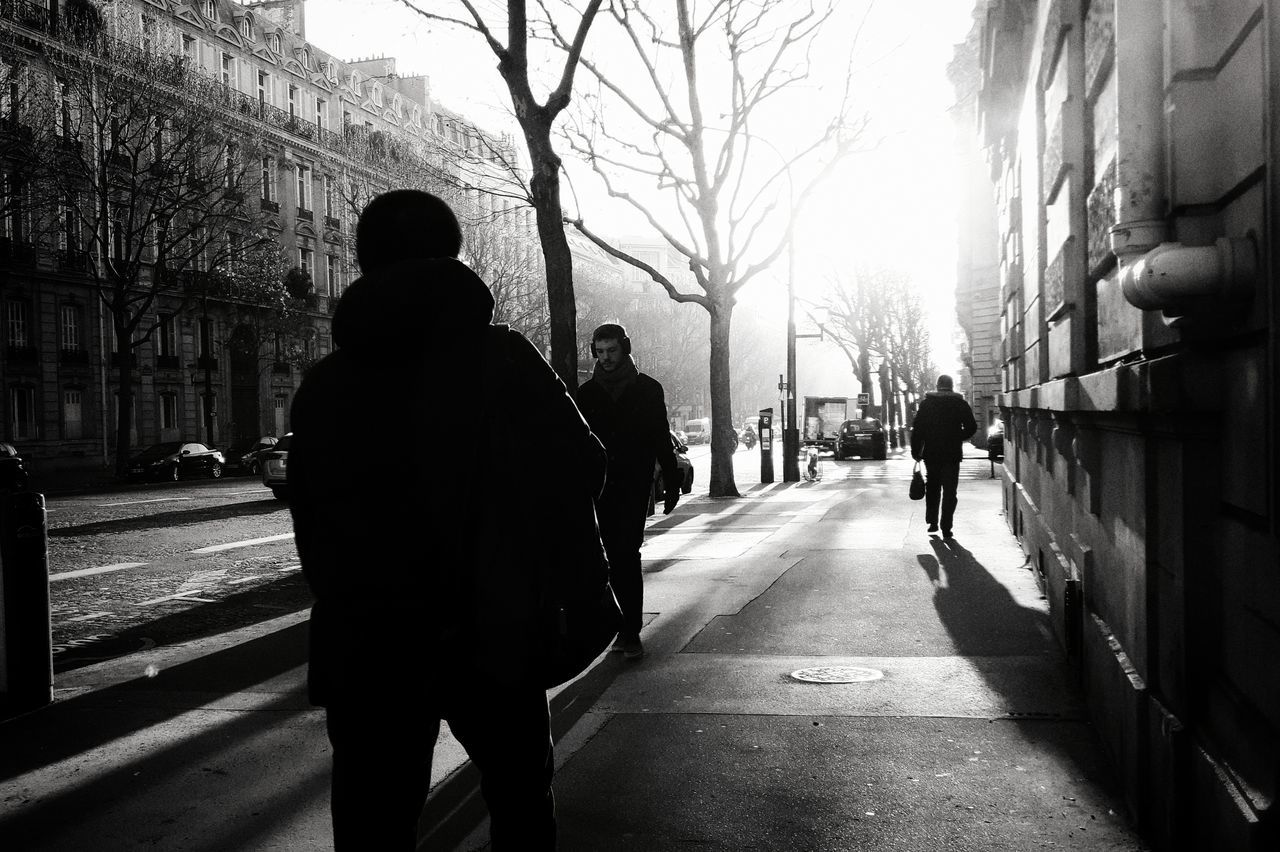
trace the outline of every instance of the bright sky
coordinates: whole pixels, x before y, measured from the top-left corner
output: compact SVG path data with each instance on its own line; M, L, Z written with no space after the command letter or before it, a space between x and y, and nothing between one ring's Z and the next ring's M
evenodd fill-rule
M963 40L971 26L974 0L876 0L863 30L856 62L855 90L872 123L872 137L883 140L875 149L843 164L802 219L796 249L797 293L804 296L831 274L861 258L864 262L906 268L917 282L931 310L931 330L937 361L944 370L954 370L955 219L958 178L953 160L954 128L947 111L954 99L945 71L955 44ZM307 39L317 47L347 60L381 55L396 56L400 74L427 74L435 98L491 130L513 129L508 96L489 49L476 34L424 20L395 0L306 0ZM460 14L461 4L444 0L414 0L437 10ZM842 14L855 4L841 0ZM761 281L760 289L773 289L773 282ZM777 281L785 274L785 264L780 264ZM839 44L846 39L828 39L828 44ZM835 57L832 70L843 70ZM753 300L744 292L744 306Z

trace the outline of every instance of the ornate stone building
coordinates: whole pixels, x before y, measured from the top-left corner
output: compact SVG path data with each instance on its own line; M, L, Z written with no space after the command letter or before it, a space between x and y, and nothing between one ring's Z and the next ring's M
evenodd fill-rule
M997 234L1001 407L1008 425L1003 473L1006 515L1049 599L1055 631L1078 667L1093 719L1118 771L1132 815L1159 849L1263 850L1280 848L1276 799L1280 789L1280 583L1277 376L1278 335L1276 249L1280 242L1280 6L1253 0L985 0L975 30L977 132L987 156Z
M6 0L0 6L2 209L0 213L0 293L4 314L0 367L2 435L39 469L108 465L114 452L120 388L116 365L128 356L132 372L131 433L135 447L162 440L207 440L221 446L237 438L287 432L289 406L305 365L330 350L329 316L341 292L356 275L352 235L356 214L371 195L393 186L418 185L448 195L466 224L510 226L484 243L490 259L495 251L536 274L540 258L530 216L508 197L516 157L511 138L486 133L432 99L426 77L400 77L391 58L343 61L306 41L302 0L119 0L115 2ZM39 116L79 117L66 95L72 58L88 42L79 23L90 6L98 44L111 44L110 55L180 65L232 134L223 153L240 181L225 194L244 204L240 234L229 228L218 252L205 248L147 305L131 349L120 344L92 277L85 274L120 238L128 211L111 212L110 234L97 240L96 226L71 225L73 200L42 196L17 151ZM220 257L237 261L237 242L263 233L271 235L299 287L290 308L296 321L286 333L250 321L253 311L222 289L195 304L187 286L216 273ZM166 271L160 237L169 220L157 218L141 254L140 288L154 286ZM80 152L95 144L87 135L72 142Z

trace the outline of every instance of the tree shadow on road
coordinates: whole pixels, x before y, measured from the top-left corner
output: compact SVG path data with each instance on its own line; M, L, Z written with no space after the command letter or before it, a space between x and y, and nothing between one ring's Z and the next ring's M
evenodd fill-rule
M221 506L207 507L182 511L170 511L137 517L106 520L64 527L50 527L48 534L51 538L134 532L151 529L204 523L237 518L272 514L281 511L287 511L287 505L272 498L264 500L241 502Z

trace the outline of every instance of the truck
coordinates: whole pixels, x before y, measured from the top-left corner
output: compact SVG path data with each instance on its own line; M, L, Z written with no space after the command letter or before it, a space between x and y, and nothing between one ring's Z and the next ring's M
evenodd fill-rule
M849 399L845 397L817 397L805 396L804 401L804 414L802 438L802 445L817 447L826 451L835 452L841 424L848 419Z

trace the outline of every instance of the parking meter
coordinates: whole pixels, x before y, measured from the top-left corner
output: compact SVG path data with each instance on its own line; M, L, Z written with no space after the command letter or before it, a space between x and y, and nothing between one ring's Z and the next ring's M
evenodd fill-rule
M772 408L767 408L759 411L758 431L759 433L761 465L761 482L766 484L774 482L772 447Z

